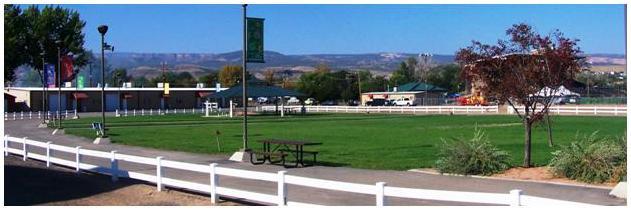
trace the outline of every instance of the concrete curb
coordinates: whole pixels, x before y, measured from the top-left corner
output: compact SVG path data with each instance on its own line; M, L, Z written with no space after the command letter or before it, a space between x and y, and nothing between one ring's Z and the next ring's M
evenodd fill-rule
M518 179L507 178L495 177L484 176L472 175L448 174L447 173L443 174L437 172L433 172L425 171L417 169L411 169L407 171L435 175L457 176L466 177L496 180L509 181L513 181L533 183L550 184L565 186L570 186L590 188L611 190L615 187L600 186L587 184L576 184L559 182L547 181L528 180Z

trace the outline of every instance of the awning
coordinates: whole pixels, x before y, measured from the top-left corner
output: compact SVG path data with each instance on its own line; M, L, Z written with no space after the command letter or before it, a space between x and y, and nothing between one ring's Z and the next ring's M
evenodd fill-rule
M130 93L124 93L123 96L124 99L128 99L133 98L133 95Z
M204 98L212 94L210 93L212 92L197 92L197 97Z
M85 93L81 92L75 92L77 93L73 93L73 97L76 99L87 99L88 97L89 96Z

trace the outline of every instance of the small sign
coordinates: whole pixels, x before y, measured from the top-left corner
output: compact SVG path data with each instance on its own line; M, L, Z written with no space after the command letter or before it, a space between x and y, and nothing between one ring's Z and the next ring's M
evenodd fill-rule
M247 30L246 29L247 43L247 49L246 62L257 63L264 63L264 38L263 34L264 30L264 19L260 18L246 18Z
M84 88L84 84L85 80L83 75L79 75L77 78L77 79L76 83L77 89L82 89Z
M164 86L164 93L165 95L169 95L169 83L165 83L163 84Z

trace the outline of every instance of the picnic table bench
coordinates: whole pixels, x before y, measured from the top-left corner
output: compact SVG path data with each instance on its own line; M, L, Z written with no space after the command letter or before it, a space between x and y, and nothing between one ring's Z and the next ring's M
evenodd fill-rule
M294 167L303 166L310 166L316 164L316 157L318 153L317 151L305 151L303 146L316 145L320 145L323 143L315 142L303 141L291 140L269 139L259 140L263 145L263 151L253 151L250 160L252 164L263 164L266 160L272 164L281 162L284 167L287 167L286 162L286 156L292 155L295 159L295 163ZM313 155L313 162L310 164L304 164L304 154ZM271 157L280 158L280 160L273 161ZM254 155L259 155L263 158L258 158L253 158ZM271 145L275 145L273 149Z

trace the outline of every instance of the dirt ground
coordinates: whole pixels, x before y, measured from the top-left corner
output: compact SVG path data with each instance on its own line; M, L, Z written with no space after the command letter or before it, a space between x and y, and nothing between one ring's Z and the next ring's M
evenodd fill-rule
M47 168L45 163L31 160L23 161L19 158L14 156L4 157L5 163L5 205L11 206L18 205L51 205L90 206L94 205L115 206L119 205L168 206L180 205L193 206L212 206L209 196L183 192L175 190L165 189L161 192L157 191L155 186L127 179L121 179L113 184L109 176L86 173L77 174L71 169L54 166ZM233 206L238 204L226 201L220 201L219 205Z
M590 184L574 180L569 179L565 177L559 177L555 176L549 169L549 167L535 167L529 168L515 167L498 174L491 175L490 177L505 179L520 180L526 180L542 182L555 183L568 184L584 186L606 187L611 188L615 187L617 183L613 183ZM420 169L415 169L415 171L418 171L430 173L439 174L438 170L431 168L424 168Z
M586 183L581 182L573 180L563 177L555 177L553 173L549 169L549 167L537 167L529 168L515 167L517 168L512 168L500 174L496 174L491 177L507 178L525 180L531 180L542 181L563 183L581 185L586 185ZM600 184L589 184L589 185L610 187L614 187L617 183L604 183Z

